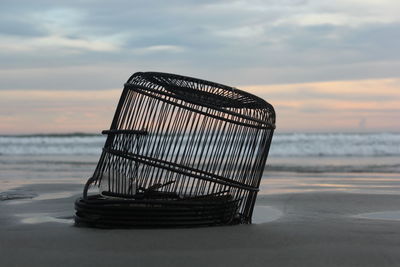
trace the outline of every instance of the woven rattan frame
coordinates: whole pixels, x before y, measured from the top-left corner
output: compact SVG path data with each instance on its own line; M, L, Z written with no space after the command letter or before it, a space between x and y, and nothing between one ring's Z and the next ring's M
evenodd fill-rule
M252 213L275 127L275 113L273 107L263 99L235 88L199 79L172 74L152 72L139 72L132 75L126 82L110 128L102 133L108 135L103 151L93 176L87 183L84 190L84 196L80 201L89 201L87 194L90 184L96 184L107 189L108 196L119 198L120 202L128 201L132 203L157 202L169 204L174 203L187 203L182 200L193 200L197 203L206 203L212 198L229 199L233 213L231 219L207 224L242 223L251 223ZM153 225L149 216L144 224ZM78 203L78 209L82 210L85 203Z

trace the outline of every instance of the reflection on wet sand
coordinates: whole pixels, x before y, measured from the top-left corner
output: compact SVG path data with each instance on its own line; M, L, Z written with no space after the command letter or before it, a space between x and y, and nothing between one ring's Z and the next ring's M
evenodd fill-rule
M326 191L335 191L355 193L389 194L395 194L399 192L400 186L400 175L393 173L310 173L301 173L271 172L264 176L261 182L260 189L260 194L271 194L290 193L303 192Z

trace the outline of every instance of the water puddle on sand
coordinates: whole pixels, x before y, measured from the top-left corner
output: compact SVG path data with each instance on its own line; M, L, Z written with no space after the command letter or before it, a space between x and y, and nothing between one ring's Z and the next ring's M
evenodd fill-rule
M36 194L31 197L27 197L21 198L23 197L17 198L8 198L6 204L11 205L26 204L31 203L34 201L51 200L67 198L77 195L78 195L82 192L80 191L61 191L63 192L44 193L40 194Z
M15 216L20 217L21 217L21 222L25 224L36 224L52 222L55 223L74 224L74 220L72 216L50 216L49 214L45 213L33 213L31 214L19 214Z
M35 192L32 192L28 190L16 189L13 189L1 192L0 193L0 201L8 201L17 200L28 199L32 199L38 196Z
M387 211L379 212L367 213L359 214L355 216L354 217L366 219L385 220L391 220L400 221L400 210L398 211Z
M37 200L49 200L65 198L71 197L78 194L82 192L82 190L78 190L80 191L66 191L50 193L43 193L32 199Z
M283 214L280 210L273 208L270 206L256 206L255 205L253 214L252 223L256 224L260 224L274 221L280 218Z

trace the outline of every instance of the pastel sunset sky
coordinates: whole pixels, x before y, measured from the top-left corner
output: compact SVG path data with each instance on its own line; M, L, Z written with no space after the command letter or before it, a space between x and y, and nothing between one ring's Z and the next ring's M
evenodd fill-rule
M139 71L161 71L197 77L237 87L260 96L272 104L277 111L277 129L281 132L378 132L383 131L400 132L400 0L368 0L310 1L304 0L188 1L104 1L0 0L0 134L60 133L77 132L97 133L109 127L123 84L132 73Z

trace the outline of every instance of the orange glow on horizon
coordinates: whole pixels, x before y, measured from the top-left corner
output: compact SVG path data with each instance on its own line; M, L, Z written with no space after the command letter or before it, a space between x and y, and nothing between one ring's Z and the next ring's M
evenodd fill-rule
M359 131L400 131L400 124L397 120L400 116L400 79L377 79L373 80L317 82L310 83L246 86L240 86L240 88L255 94L265 99L273 105L277 114L277 131L334 131L338 132ZM0 134L56 133L75 132L86 132L97 133L109 127L122 89L111 89L98 91L56 90L6 90L0 91Z

